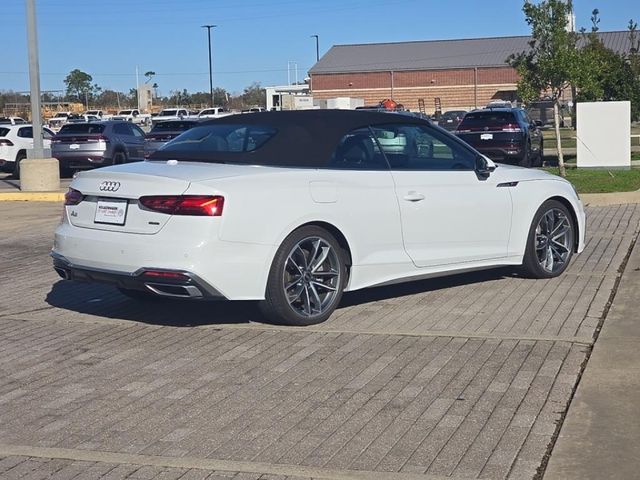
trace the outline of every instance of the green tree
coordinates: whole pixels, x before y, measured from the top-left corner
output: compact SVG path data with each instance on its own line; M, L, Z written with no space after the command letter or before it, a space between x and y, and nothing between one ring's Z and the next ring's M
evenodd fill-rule
M532 39L528 50L512 56L506 61L515 68L520 77L518 84L518 94L526 101L536 100L543 91L553 100L556 141L560 176L566 176L560 133L560 100L565 90L578 80L579 62L579 54L576 49L576 35L567 30L568 16L571 11L571 3L560 0L543 0L538 5L526 1L523 8L527 23L531 28Z
M266 105L266 91L259 82L254 82L249 86L245 88L243 93L241 97L242 102L245 107L252 107L256 106L265 107Z
M581 68L577 84L579 88L576 101L621 101L626 100L631 101L631 113L633 121L640 116L640 77L634 73L630 54L619 53L607 48L596 34L597 29L592 27L592 32L588 34L583 33L584 37L584 46L580 49ZM592 19L597 17L597 10L595 10Z
M69 100L75 100L81 103L87 102L100 92L100 87L91 83L93 79L92 76L78 69L74 69L65 77L64 81L66 88L66 95Z

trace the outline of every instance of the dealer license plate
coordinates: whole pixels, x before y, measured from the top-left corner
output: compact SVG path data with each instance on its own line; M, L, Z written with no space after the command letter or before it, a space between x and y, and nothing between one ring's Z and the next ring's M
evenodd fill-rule
M485 134L481 134L480 137L481 140L492 140L493 138L493 134L489 133L483 133Z
M126 218L128 203L127 199L112 199L98 198L94 222L97 223L107 224L124 225Z

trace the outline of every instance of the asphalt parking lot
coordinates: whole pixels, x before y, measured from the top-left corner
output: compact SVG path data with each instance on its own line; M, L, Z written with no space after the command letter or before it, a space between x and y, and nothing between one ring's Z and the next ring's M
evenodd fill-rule
M59 281L47 256L62 206L54 203L0 202L0 393L0 479L11 478L164 478L291 479L295 478L466 479L535 478L566 409L597 328L607 310L622 265L640 226L640 206L635 204L588 208L587 247L560 279L526 280L504 269L349 293L328 323L312 327L294 328L266 325L253 303L136 303L111 288Z

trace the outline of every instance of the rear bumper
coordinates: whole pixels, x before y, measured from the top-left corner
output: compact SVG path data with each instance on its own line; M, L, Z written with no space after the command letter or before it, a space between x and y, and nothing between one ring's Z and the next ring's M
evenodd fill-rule
M156 234L141 234L77 227L70 224L68 218L70 207L66 207L65 220L56 228L52 257L63 259L82 275L87 271L121 274L114 279L128 282L130 287L119 285L123 288L139 288L141 271L154 270L186 273L214 297L213 291L219 292L219 297L231 300L263 300L267 278L276 246L248 243L222 241L218 237L219 222L196 217L174 216ZM115 283L104 276L95 274L85 275L82 280L103 283Z
M73 264L63 256L52 251L53 267L60 277L66 280L72 280L84 282L106 284L125 289L142 291L155 294L159 296L192 299L196 300L211 299L225 299L223 295L196 275L186 271L149 268L141 268L132 273L115 271L104 269L86 267ZM172 278L161 278L157 274L162 272L177 275ZM151 273L156 273L152 277Z
M67 152L52 152L52 156L58 160L61 168L66 168L87 169L100 167L113 164L112 159L106 156L106 151L102 150L87 150L89 151Z
M516 163L523 159L524 151L522 146L515 144L511 146L492 147L490 146L478 146L472 145L475 149L492 160L507 163Z

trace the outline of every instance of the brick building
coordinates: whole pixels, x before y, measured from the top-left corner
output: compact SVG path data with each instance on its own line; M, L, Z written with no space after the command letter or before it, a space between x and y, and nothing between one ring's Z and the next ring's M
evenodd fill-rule
M322 99L338 97L351 97L364 98L366 105L374 105L386 98L391 98L412 110L418 110L418 100L423 98L427 113L433 113L438 98L443 111L455 109L470 109L486 105L491 99L516 100L517 73L505 63L509 56L526 50L531 38L527 36L470 39L348 45L335 45L309 70L313 99ZM630 43L628 31L598 33L606 46L616 51L629 51Z

